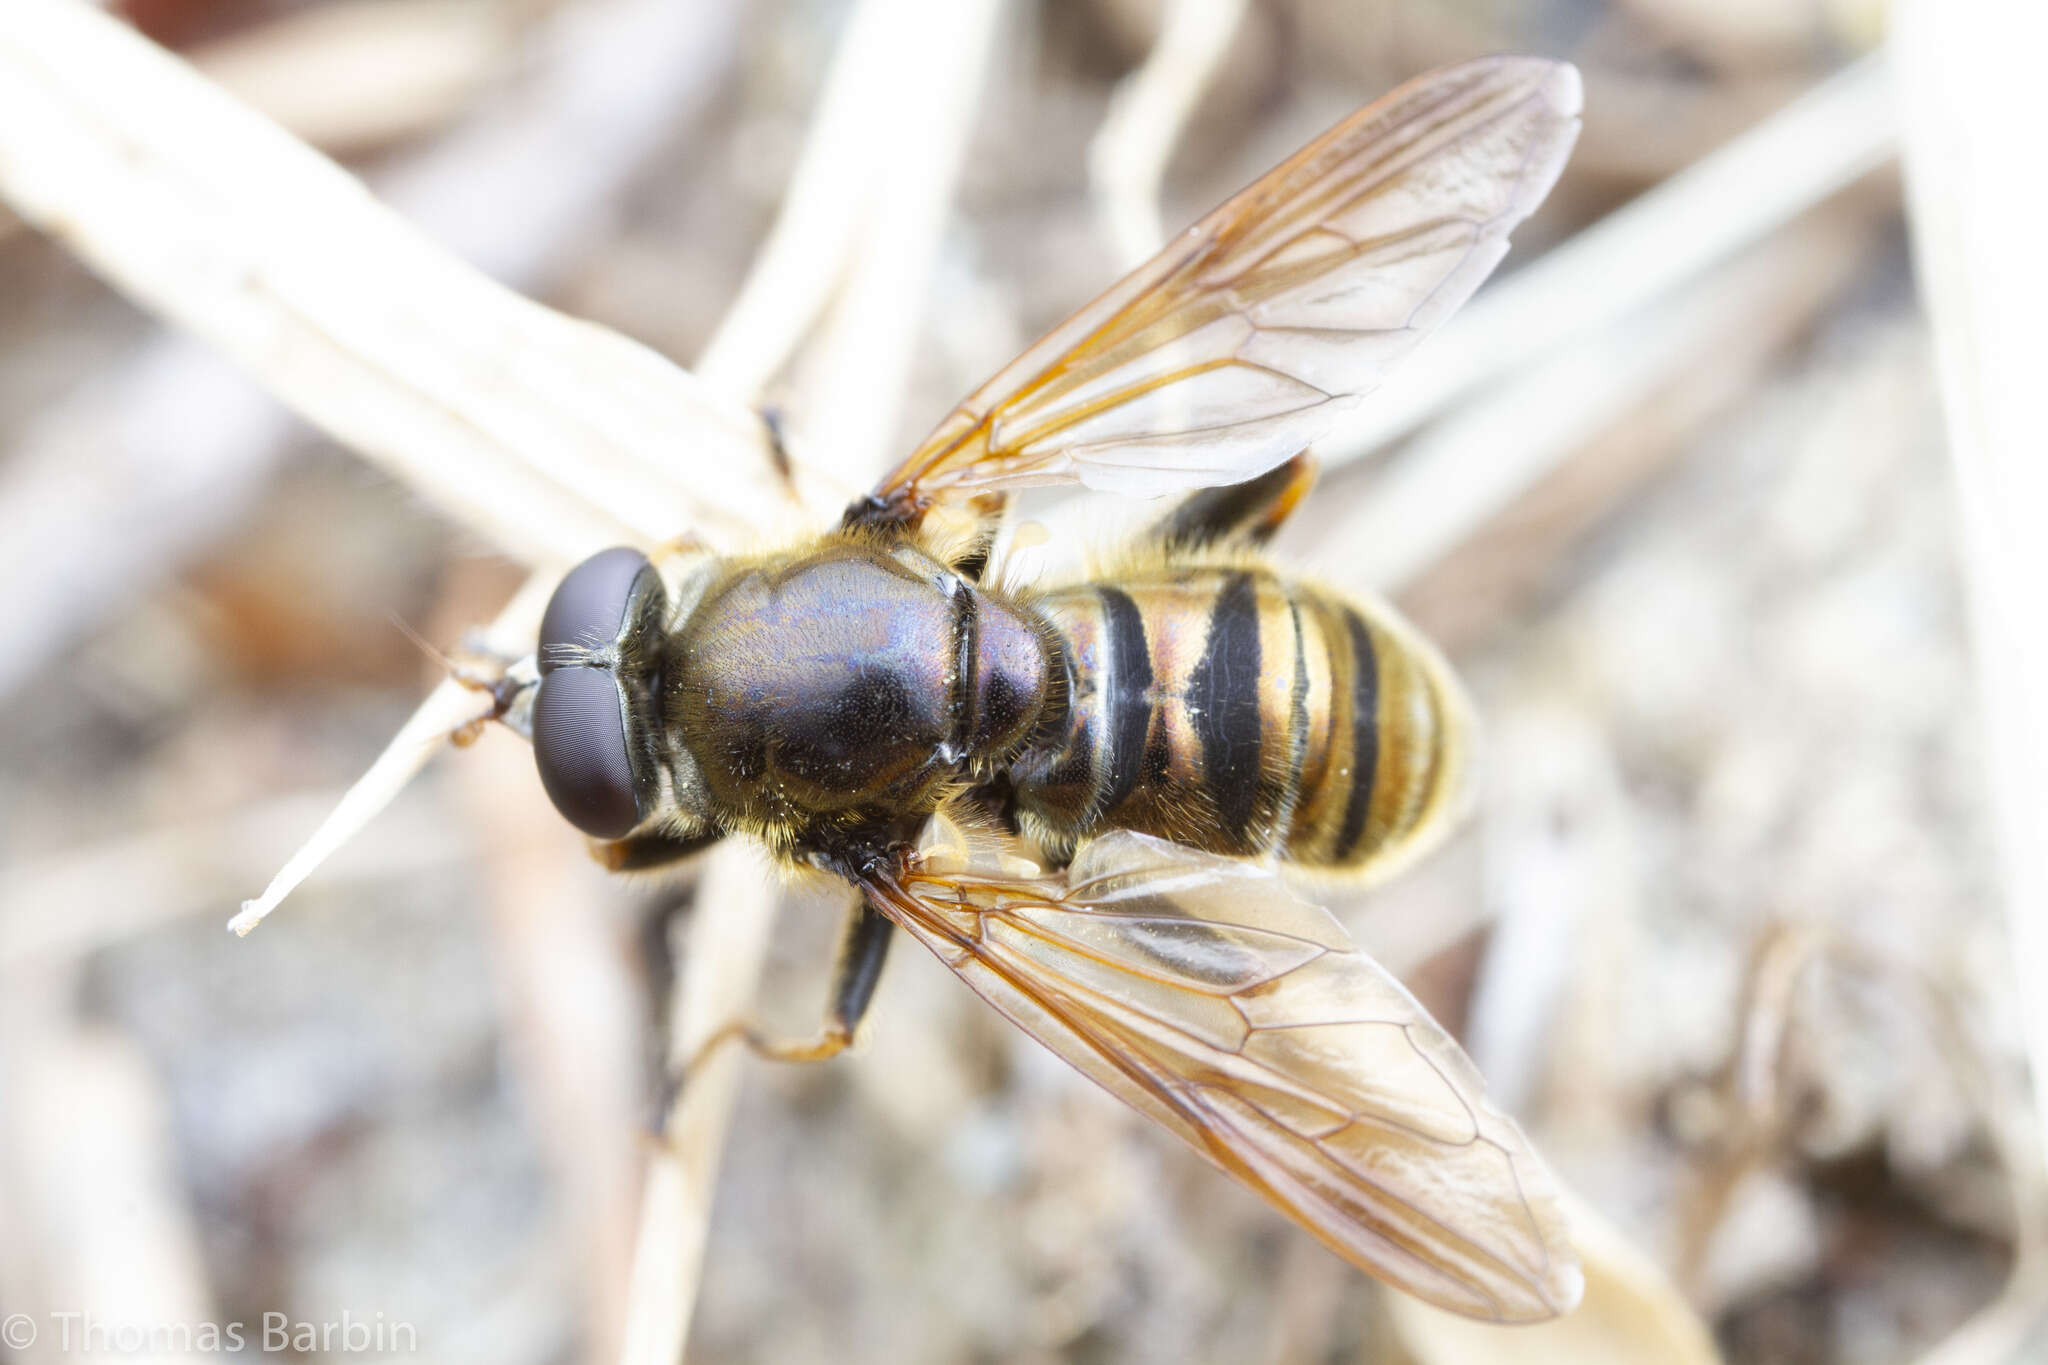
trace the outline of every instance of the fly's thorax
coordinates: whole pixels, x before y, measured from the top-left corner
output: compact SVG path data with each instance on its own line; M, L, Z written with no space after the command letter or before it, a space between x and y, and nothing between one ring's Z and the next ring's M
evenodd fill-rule
M950 784L998 763L1036 725L1054 688L1040 629L1026 610L969 583L921 547L901 539L841 533L796 551L733 564L712 582L667 640L661 699L663 726L701 778L706 804L724 820L756 827L885 821L930 810Z

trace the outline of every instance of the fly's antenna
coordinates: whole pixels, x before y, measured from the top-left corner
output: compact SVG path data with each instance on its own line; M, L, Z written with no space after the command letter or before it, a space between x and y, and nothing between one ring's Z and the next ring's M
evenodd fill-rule
M468 651L459 659L435 646L394 611L388 614L389 621L445 673L448 679L491 698L490 710L453 728L446 738L457 747L466 747L480 736L484 726L492 720L506 721L516 732L526 733L522 725L511 720L511 713L535 680L517 676L519 661L494 654Z
M433 644L407 622L395 611L387 612L387 618L390 623L433 662L437 664L451 677L461 678L464 672L448 654Z

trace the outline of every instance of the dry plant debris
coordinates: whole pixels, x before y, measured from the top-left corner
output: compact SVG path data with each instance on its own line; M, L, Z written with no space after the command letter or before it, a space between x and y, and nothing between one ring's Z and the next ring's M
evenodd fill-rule
M0 195L43 233L0 232L0 431L5 576L33 625L1 675L12 717L0 761L0 1306L177 1322L385 1311L436 1360L2020 1359L2040 1313L2040 1130L2015 984L2030 974L1998 910L2036 867L1993 860L2037 810L2010 699L2029 695L1962 627L1965 583L2032 581L1964 551L1889 156L1895 78L1909 149L1969 145L1997 114L1924 99L1956 86L1968 16L1925 6L1884 66L1868 7L1585 3L1501 22L1473 5L1181 2L959 7L946 33L910 5L153 3L156 31L207 36L194 50L416 211L403 158L443 157L447 192L509 225L544 180L562 190L530 240L464 244L561 314L460 269L296 142L198 86L107 17L59 0L0 8ZM775 481L747 403L766 392L786 406L813 510L1103 282L1148 227L1170 229L1364 97L1409 73L1484 49L1547 51L1588 73L1587 153L1535 231L1560 245L1478 305L1423 373L1403 373L1284 550L1331 576L1399 584L1414 614L1452 641L1493 736L1489 797L1471 833L1413 877L1345 911L1359 935L1462 1028L1500 1092L1598 1211L1586 1233L1596 1309L1558 1334L1470 1336L1394 1304L1020 1040L939 969L899 953L865 1054L827 1069L774 1071L734 1065L691 1091L683 1161L653 1165L630 1139L670 1036L699 1037L765 959L767 1009L800 1021L830 939L828 908L801 900L769 919L773 888L730 858L703 870L694 920L661 917L682 892L616 887L582 864L504 736L433 768L303 887L292 912L246 941L217 928L402 724L432 677L383 619L448 645L593 544L684 531L738 538L808 513ZM465 133L485 111L619 111L533 75L677 44L605 138L523 143L536 159L494 161L512 143ZM1921 152L1917 241L1935 299L1944 389L1987 307L1939 265L2003 181L1941 182L1964 163ZM78 272L53 238L146 305L227 351L274 393L402 484L373 479L166 347ZM148 470L180 431L199 494L147 503L81 487L80 469ZM403 95L363 124L317 74L390 42ZM145 543L110 584L38 571ZM117 506L159 538L68 523ZM894 74L927 49L955 54L917 81ZM82 463L121 437L139 460ZM212 445L262 453L210 467Z

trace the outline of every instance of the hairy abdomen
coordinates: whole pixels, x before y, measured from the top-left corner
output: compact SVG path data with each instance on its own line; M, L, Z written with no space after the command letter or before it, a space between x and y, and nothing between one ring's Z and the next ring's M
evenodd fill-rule
M1452 814L1462 788L1468 731L1463 698L1436 654L1388 610L1283 579L1260 567L1161 568L1053 593L1038 604L1060 636L1070 676L1065 730L1027 751L1011 766L1020 814L1031 833L1058 850L1110 828L1129 828L1228 855L1275 855L1303 866L1377 874L1434 842Z

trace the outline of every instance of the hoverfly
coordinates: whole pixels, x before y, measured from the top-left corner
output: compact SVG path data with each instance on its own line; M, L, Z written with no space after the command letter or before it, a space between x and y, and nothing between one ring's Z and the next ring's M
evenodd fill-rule
M1442 1028L1320 908L1290 891L1280 869L1373 881L1437 843L1465 793L1469 725L1461 692L1439 655L1387 606L1287 578L1259 552L1313 481L1308 446L1474 291L1559 173L1576 134L1581 88L1569 64L1501 56L1425 75L1352 115L1213 212L982 385L830 532L792 550L736 559L677 544L653 557L618 548L584 561L558 587L502 718L530 734L547 794L614 870L658 868L733 833L756 837L788 864L830 872L858 888L821 1032L807 1041L749 1040L768 1055L814 1060L844 1048L868 1007L894 930L907 930L1018 1026L1269 1200L1356 1266L1446 1309L1507 1323L1548 1319L1577 1303L1582 1281L1550 1174L1513 1121L1487 1105L1478 1072ZM1014 489L1056 483L1138 495L1188 493L1110 572L1065 585L1004 586L991 565L994 530Z

